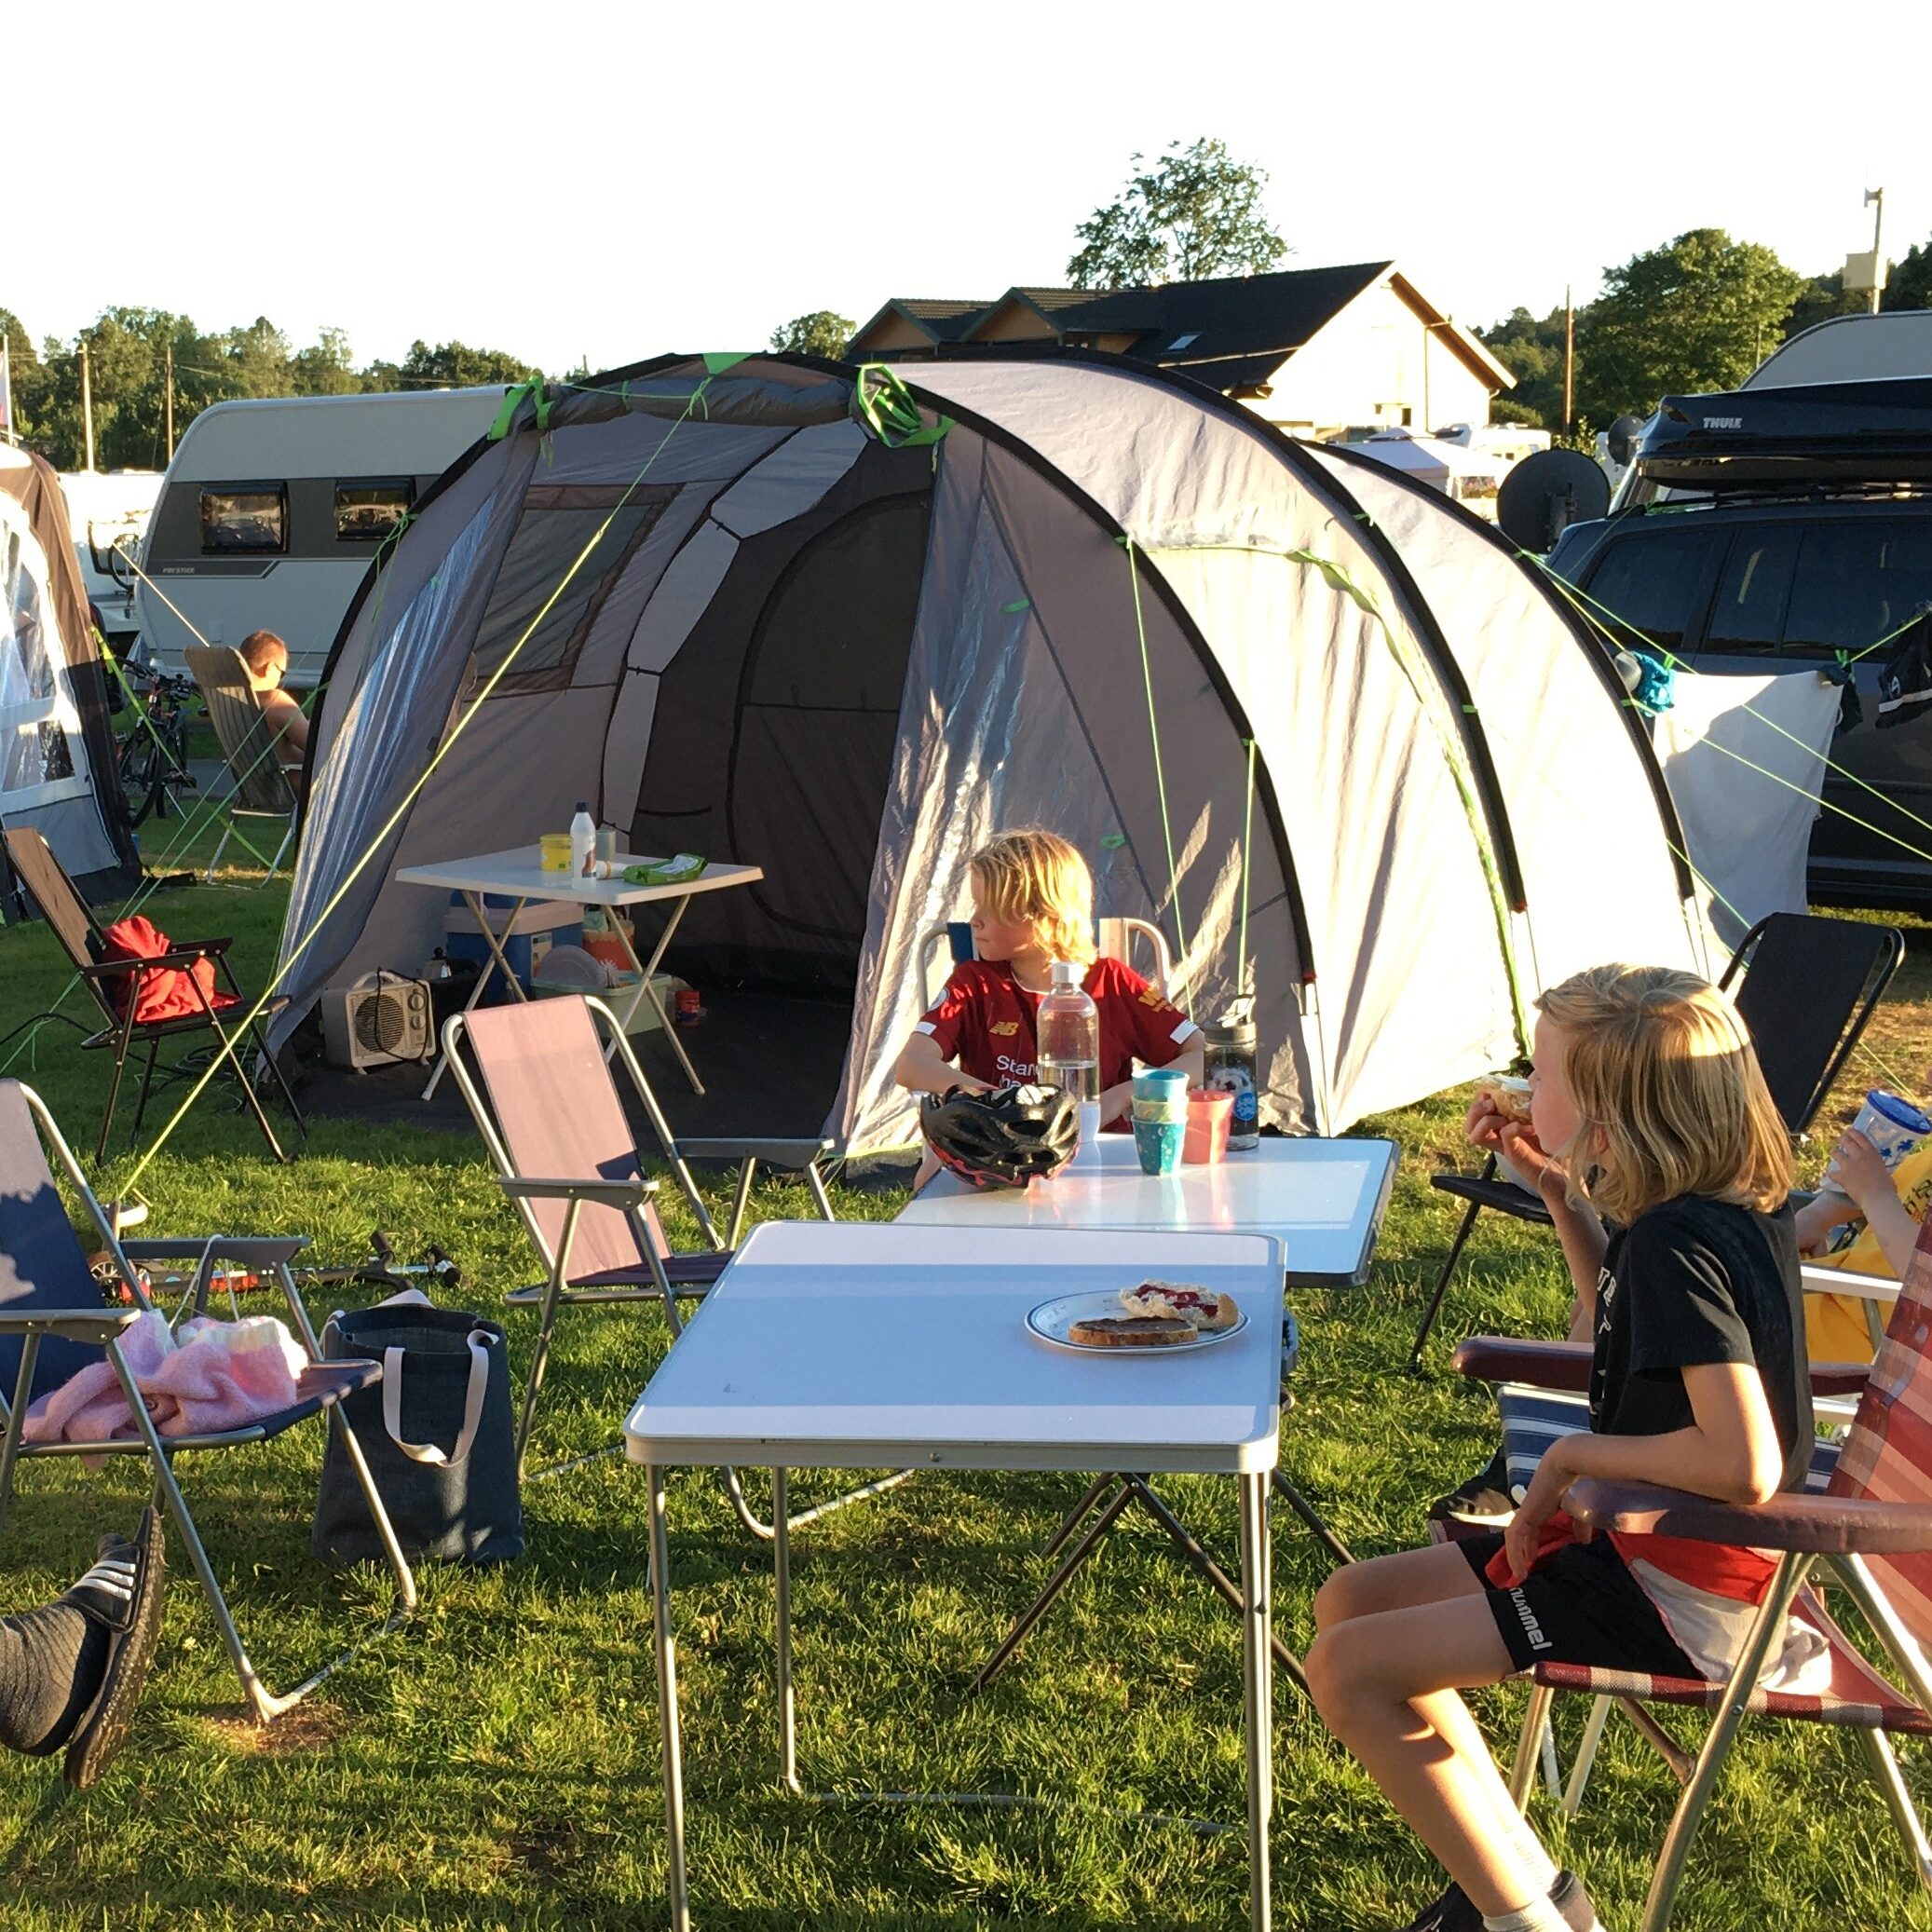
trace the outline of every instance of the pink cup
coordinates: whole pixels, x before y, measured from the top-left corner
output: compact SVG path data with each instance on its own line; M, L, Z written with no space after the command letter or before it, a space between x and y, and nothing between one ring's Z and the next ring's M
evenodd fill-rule
M1188 1117L1182 1155L1184 1163L1204 1164L1221 1163L1226 1156L1234 1096L1231 1091L1213 1089L1190 1089L1188 1094Z

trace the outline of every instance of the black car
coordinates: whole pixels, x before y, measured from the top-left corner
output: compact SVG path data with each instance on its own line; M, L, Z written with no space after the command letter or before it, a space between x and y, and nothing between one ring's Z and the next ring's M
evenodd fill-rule
M1618 506L1609 517L1570 526L1549 555L1550 566L1583 590L1593 609L1616 613L1619 643L1664 647L1703 673L1789 672L1809 662L1830 671L1848 663L1863 717L1839 728L1811 847L1810 891L1816 901L1932 911L1932 703L1909 707L1898 726L1878 728L1878 679L1920 612L1932 606L1932 380L1830 384L1667 400L1647 429Z

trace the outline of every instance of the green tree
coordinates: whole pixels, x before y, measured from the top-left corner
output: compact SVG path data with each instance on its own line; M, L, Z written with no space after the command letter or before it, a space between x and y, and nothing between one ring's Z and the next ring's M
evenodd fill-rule
M1503 320L1474 333L1512 372L1517 379L1514 388L1496 396L1490 407L1493 421L1561 429L1563 410L1564 311L1557 307L1540 320L1519 306Z
M1130 178L1114 202L1097 209L1075 232L1082 245L1068 264L1067 276L1076 287L1104 289L1260 273L1275 266L1289 249L1266 218L1261 204L1266 171L1233 159L1222 141L1203 137L1185 149L1176 141L1151 168L1137 152L1129 164L1143 170Z
M502 351L474 348L455 340L431 347L420 339L413 343L398 372L404 387L513 385L534 379L540 372Z
M1647 415L1666 392L1706 392L1735 388L1783 338L1785 322L1807 283L1765 246L1734 240L1721 228L1689 230L1667 244L1605 271L1603 294L1578 316L1578 413L1603 423L1626 411Z
M1904 258L1893 266L1882 297L1882 308L1886 311L1932 308L1932 240L1909 248Z
M1868 293L1845 292L1841 270L1804 279L1803 285L1783 328L1786 339L1835 316L1868 313L1870 302Z
M325 326L320 330L318 343L296 352L291 363L294 392L302 396L355 393L366 387L362 377L353 367L349 340L346 331Z
M777 352L820 356L835 360L842 358L845 347L856 332L856 322L831 310L822 309L798 316L771 333L770 347Z

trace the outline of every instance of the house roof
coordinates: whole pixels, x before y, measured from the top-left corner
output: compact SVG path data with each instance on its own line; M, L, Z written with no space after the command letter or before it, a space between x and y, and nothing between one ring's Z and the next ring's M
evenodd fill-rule
M1420 294L1392 261L1384 260L1104 292L1016 285L990 302L896 299L889 302L856 333L858 343L891 314L910 321L934 344L1004 340L986 332L1010 305L1022 304L1048 322L1060 341L1091 344L1100 338L1132 338L1113 345L1131 357L1182 368L1196 378L1234 395L1266 387L1282 365L1358 297L1383 281L1447 350L1490 389L1510 388L1515 378L1476 339Z

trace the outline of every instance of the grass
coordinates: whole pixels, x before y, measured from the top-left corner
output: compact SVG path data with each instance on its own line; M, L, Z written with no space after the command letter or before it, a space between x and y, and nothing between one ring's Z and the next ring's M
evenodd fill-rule
M1131 1517L986 1697L961 1694L977 1659L1043 1577L1038 1548L1078 1487L1073 1478L936 1475L814 1527L795 1541L803 1776L817 1792L1002 1790L1054 1799L1040 1809L798 1803L776 1785L769 1561L735 1526L713 1479L686 1473L671 1491L692 1883L698 1924L719 1932L960 1932L999 1925L1218 1927L1245 1924L1245 1837L1170 1821L1243 1818L1238 1627ZM191 1579L171 1589L158 1666L124 1756L95 1792L72 1795L46 1762L0 1761L0 1891L7 1927L628 1927L662 1923L664 1867L641 1481L610 1460L527 1491L529 1554L504 1570L429 1567L416 1623L367 1650L295 1716L264 1734L244 1721L221 1643ZM1399 1367L1453 1219L1426 1176L1458 1152L1459 1101L1448 1095L1363 1127L1401 1140L1405 1160L1368 1286L1296 1298L1305 1347L1283 1462L1359 1554L1413 1544L1429 1500L1489 1452L1491 1404L1442 1368L1412 1381ZM143 1179L156 1231L303 1229L324 1260L353 1261L378 1223L414 1250L435 1239L460 1258L480 1309L534 1275L525 1245L470 1138L320 1119L299 1164L273 1166L248 1122L210 1095ZM1695 1849L1677 1923L1690 1932L1762 1925L1932 1925L1853 1741L1830 1732L1748 1726ZM388 1607L379 1571L325 1572L307 1554L320 1430L184 1468L186 1487L265 1674L285 1684ZM1276 1735L1276 1922L1288 1928L1373 1928L1404 1923L1435 1883L1428 1858L1285 1683ZM1673 1791L1662 1766L1621 1722L1612 1724L1584 1816L1567 1829L1540 1797L1534 1816L1616 1926L1635 1923ZM131 1525L145 1494L135 1468L29 1467L0 1544L0 1609L44 1600L84 1568L102 1528ZM602 1444L663 1352L662 1325L636 1309L582 1313L564 1322L538 1422L542 1449L565 1455ZM1566 1299L1552 1243L1488 1217L1449 1302L1445 1333L1554 1331ZM1911 959L1863 1060L1827 1111L1837 1122L1886 1064L1914 1090L1932 1046L1932 945L1914 928ZM283 894L228 886L167 894L150 911L172 932L233 932L242 983L260 986L271 966ZM28 1074L79 1140L97 1117L106 1061L45 1035ZM5 1025L48 1002L66 976L39 928L0 930ZM1276 1626L1299 1648L1325 1559L1286 1515L1277 1524ZM1235 1547L1231 1487L1183 1477L1161 1486L1215 1546ZM1477 1700L1496 1739L1511 1741L1523 1694L1506 1687ZM842 1189L841 1213L886 1218L901 1195ZM760 1215L809 1212L797 1190L760 1190ZM1579 1702L1558 1722L1566 1762L1584 1713ZM508 1316L519 1369L534 1318Z

